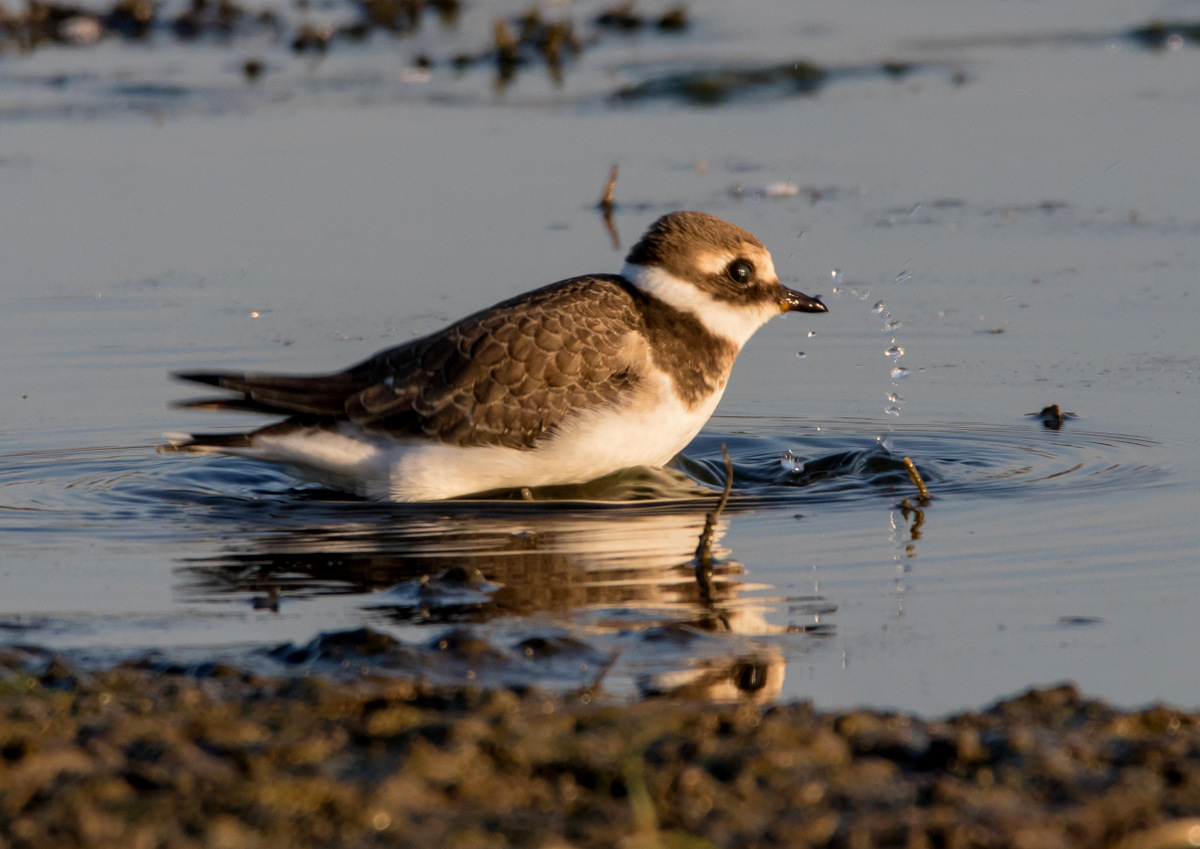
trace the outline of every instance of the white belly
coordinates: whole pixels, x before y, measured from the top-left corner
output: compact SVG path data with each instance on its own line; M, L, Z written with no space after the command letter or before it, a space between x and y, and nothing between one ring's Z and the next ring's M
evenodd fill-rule
M569 421L560 431L530 450L495 447L460 447L423 440L397 440L368 433L346 423L339 432L301 430L279 437L263 437L248 454L293 466L324 484L376 499L402 501L437 500L496 489L582 483L634 465L663 466L690 442L707 421L723 394L723 389L689 412L671 393L661 393L656 400L620 410L585 411Z

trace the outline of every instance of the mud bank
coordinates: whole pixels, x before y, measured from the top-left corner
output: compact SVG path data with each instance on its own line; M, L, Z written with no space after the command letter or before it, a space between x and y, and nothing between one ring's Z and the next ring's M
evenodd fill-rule
M1168 847L1194 845L1200 834L1200 716L1160 706L1127 713L1083 696L1070 686L1028 692L982 711L935 720L872 711L822 712L805 703L771 707L652 701L623 706L530 692L437 689L385 678L264 677L216 664L181 675L130 665L89 672L56 661L33 668L20 648L0 652L0 847L150 846L725 847L775 846L1030 847Z

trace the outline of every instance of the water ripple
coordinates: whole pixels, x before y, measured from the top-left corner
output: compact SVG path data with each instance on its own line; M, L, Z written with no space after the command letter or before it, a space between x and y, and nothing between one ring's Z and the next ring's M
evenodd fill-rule
M1060 496L1157 485L1170 477L1169 447L1141 436L1070 429L1051 431L1025 423L1018 425L965 424L925 425L890 424L885 434L875 421L847 420L817 425L807 421L723 417L701 435L669 470L634 469L586 485L536 489L534 502L522 501L519 492L424 506L370 503L297 482L280 469L244 459L159 457L149 445L11 454L0 458L0 526L10 531L101 532L114 520L137 518L154 522L136 529L123 522L117 531L122 536L178 534L199 524L254 526L475 513L497 516L595 509L627 509L642 512L692 512L725 483L721 444L727 445L734 464L734 510L773 504L850 503L897 499L913 492L902 458L911 457L936 497L1012 498L1050 491Z

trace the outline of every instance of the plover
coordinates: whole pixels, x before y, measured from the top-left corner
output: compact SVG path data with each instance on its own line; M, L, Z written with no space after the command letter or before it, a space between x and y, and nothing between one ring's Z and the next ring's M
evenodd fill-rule
M507 488L582 483L631 466L663 466L695 437L720 401L737 354L756 330L772 317L788 311L826 312L820 300L782 286L767 248L749 232L707 213L682 211L660 217L629 252L620 275L600 274L570 278L499 303L432 334L383 351L343 372L298 376L243 372L184 371L173 376L231 391L236 396L179 402L179 406L240 410L287 416L284 420L252 431L232 434L168 434L168 450L241 455L283 464L324 485L376 499L402 501L437 500Z

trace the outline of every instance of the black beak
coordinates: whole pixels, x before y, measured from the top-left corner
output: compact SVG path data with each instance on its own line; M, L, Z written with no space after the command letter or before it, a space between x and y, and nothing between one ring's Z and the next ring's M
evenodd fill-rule
M783 311L798 311L816 313L828 312L828 308L817 297L811 297L786 287L781 287L782 293L780 300L780 305Z

